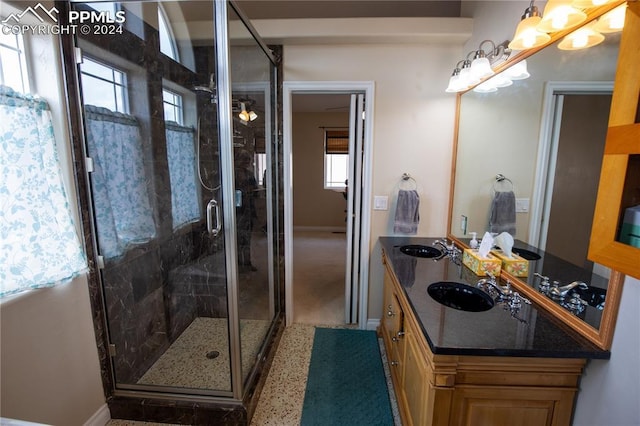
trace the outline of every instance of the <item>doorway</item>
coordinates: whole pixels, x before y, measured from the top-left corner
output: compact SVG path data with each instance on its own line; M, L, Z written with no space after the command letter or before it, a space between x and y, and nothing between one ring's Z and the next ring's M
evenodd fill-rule
M285 265L286 318L288 324L299 322L319 324L334 324L355 323L366 329L369 226L368 214L370 179L371 110L365 99L372 99L373 87L371 83L284 83L284 152L290 153L285 157L285 252L292 256ZM345 156L344 145L341 152L328 151L327 136L346 135L348 139L349 153ZM336 153L334 160L331 164L332 153Z
M550 82L547 92L545 114L547 124L541 136L545 141L541 144L546 164L547 172L536 180L538 194L542 196L541 215L535 220L539 233L536 239L538 246L546 251L581 267L590 269L594 266L587 258L587 249L590 236L597 188L606 136L611 99L612 85L599 83L556 83Z

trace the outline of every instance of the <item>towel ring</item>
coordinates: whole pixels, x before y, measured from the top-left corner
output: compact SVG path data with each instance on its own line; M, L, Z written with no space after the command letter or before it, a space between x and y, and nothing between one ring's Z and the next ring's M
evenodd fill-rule
M415 179L410 175L407 173L403 173L402 178L401 176L402 181L400 183L400 187L403 189L413 190L417 190L417 183ZM409 186L408 188L402 188L403 183L404 184L410 185Z
M495 181L492 188L494 193L496 192L503 191L512 191L514 190L514 186L511 180L506 177L502 174L497 174L495 178ZM499 186L501 185L509 185L505 188L504 186L500 191Z

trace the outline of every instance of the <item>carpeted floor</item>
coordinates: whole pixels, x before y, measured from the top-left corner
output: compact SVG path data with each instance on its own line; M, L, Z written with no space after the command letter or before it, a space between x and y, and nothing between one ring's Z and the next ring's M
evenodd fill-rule
M393 426L392 410L376 334L374 331L344 329L316 328L301 419L301 426L341 426L345 424L352 426Z
M307 324L340 325L345 323L345 300L346 244L346 234L327 231L294 231L293 249L293 322Z

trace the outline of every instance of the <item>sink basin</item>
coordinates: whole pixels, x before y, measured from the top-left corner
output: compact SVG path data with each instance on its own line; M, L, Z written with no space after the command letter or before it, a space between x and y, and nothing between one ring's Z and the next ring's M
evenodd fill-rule
M464 311L473 312L479 312L486 311L492 308L495 304L494 300L485 292L469 285L460 283L443 281L431 284L427 289L428 294L436 301L448 307Z
M538 260L542 257L538 254L532 251L525 249L521 248L513 247L512 252L518 255L527 260L532 260L530 261Z
M591 306L601 310L604 309L604 305L606 297L606 289L603 289L594 287L590 287L587 289L576 288L572 290L579 294L581 298L587 302Z
M405 254L416 257L427 258L432 258L437 257L442 255L442 252L438 249L434 247L422 245L405 245L400 247L400 251Z

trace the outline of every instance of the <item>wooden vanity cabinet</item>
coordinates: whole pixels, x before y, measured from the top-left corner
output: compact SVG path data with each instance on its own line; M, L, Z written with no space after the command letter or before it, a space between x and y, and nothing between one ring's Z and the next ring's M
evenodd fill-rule
M384 293L385 310L380 329L388 356L393 383L403 425L452 426L557 426L570 425L577 387L586 359L441 355L433 354L400 285L385 260Z

